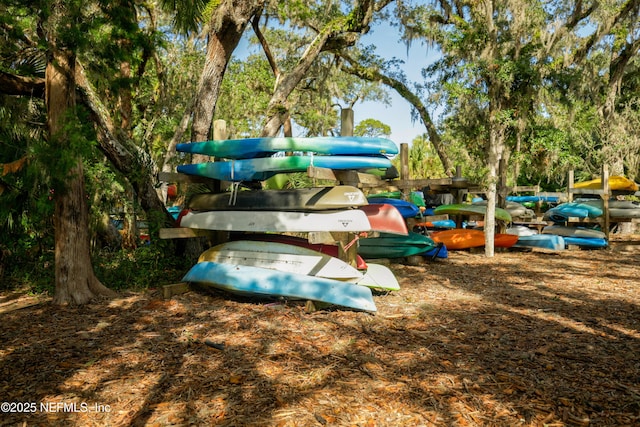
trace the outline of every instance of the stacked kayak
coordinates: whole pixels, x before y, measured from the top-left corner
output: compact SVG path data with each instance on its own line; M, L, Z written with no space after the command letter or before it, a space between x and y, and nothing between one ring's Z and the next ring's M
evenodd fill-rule
M603 214L602 208L588 204L576 202L569 202L567 203L563 203L545 212L543 219L555 222L565 222L572 218L584 219L591 218L597 218Z
M177 167L177 172L227 181L263 181L281 173L305 172L311 166L341 170L359 169L376 170L385 170L393 167L386 155L398 154L397 146L392 141L382 138L340 137L290 138L254 138L231 140L217 140L178 144L176 148L178 152L195 153L228 159L223 161L181 165ZM307 153L304 155L284 155L285 152Z
M361 257L355 257L353 266L338 257L342 253L336 245L310 245L309 240L314 232L323 237L336 232L343 236L356 236L362 232L384 232L399 236L408 234L406 223L398 209L390 204L370 204L360 189L350 186L339 186L280 190L240 190L236 183L229 192L193 195L179 216L179 225L185 228L228 231L243 237L206 250L183 279L188 282L195 282L241 295L309 300L358 310L376 311L370 289L395 290L400 288L393 272L384 266L365 263ZM392 167L387 155L397 154L398 148L391 140L381 138L341 137L318 137L314 138L255 138L178 144L177 151L213 156L221 161L181 165L176 168L180 173L238 183L245 181L263 181L283 174L306 171L310 166L340 170L363 170L382 173ZM308 238L294 238L280 233L308 233Z
M609 200L608 203L609 213L609 217L614 219L627 218L640 218L640 204L629 200ZM580 199L580 203L596 207L596 208L603 209L603 201L600 199L586 200Z
M199 258L198 262L208 261L227 264L236 264L307 275L348 282L376 289L389 290L398 290L399 286L394 276L386 267L373 264L366 265L366 272L362 271L333 256L302 246L266 240L261 241L251 240L235 240L218 245L203 252Z

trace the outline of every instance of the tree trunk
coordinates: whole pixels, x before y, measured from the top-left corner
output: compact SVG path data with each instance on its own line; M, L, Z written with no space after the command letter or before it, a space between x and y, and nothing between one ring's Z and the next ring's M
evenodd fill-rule
M227 65L234 50L237 46L247 25L253 16L261 10L264 4L264 0L252 0L239 2L224 1L218 7L209 23L211 29L208 35L207 53L204 68L199 83L194 108L194 114L192 126L192 141L203 141L208 139L218 96ZM208 159L208 156L194 155L194 162Z
M106 108L102 103L91 84L86 77L81 66L77 66L76 74L77 84L84 103L91 112L95 126L100 149L118 171L127 176L140 203L142 208L147 214L152 211L165 213L164 222L171 225L175 222L157 193L155 187L156 165L151 157L141 149L125 140L118 139L118 132ZM154 227L150 231L153 238L158 236Z
M63 184L54 190L55 269L55 294L53 300L55 304L85 304L97 295L113 296L117 294L101 284L94 273L90 255L90 243L87 199L85 192L82 159L77 157ZM75 58L71 52L54 49L52 61L47 64L45 90L48 119L49 139L50 143L56 143L65 156L75 155L67 147L69 137L65 133L65 124L69 111L75 107Z

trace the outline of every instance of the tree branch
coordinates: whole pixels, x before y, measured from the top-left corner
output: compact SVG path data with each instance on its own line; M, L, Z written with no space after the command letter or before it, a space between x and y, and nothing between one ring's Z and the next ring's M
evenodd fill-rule
M39 98L44 98L45 86L45 82L44 78L30 77L24 77L0 71L0 93L6 95L27 96L31 96Z
M447 154L437 129L430 116L425 106L422 102L405 84L398 80L383 74L377 69L370 67L364 67L352 58L342 53L341 57L347 61L349 65L343 68L346 72L368 81L375 82L380 82L388 86L393 89L411 104L418 112L427 130L429 138L441 161L446 174L451 175L455 169Z

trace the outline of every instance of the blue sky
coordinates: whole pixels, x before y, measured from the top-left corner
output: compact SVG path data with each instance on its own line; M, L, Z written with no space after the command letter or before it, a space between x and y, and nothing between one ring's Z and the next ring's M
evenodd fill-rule
M409 82L420 82L424 81L421 74L422 69L431 64L437 56L437 52L415 41L409 48L400 39L398 29L386 24L380 25L374 25L369 33L363 36L360 43L364 45L375 45L377 55L389 60L395 58L405 62L401 67L406 75ZM356 125L359 121L369 118L376 119L390 126L392 131L390 139L397 143L411 143L414 138L426 132L424 125L418 120L412 123L410 104L393 90L388 90L393 105L389 106L374 102L357 103L354 107L354 118Z
M376 46L376 55L388 60L395 58L405 62L401 67L406 75L410 85L414 82L423 82L421 71L437 57L437 52L415 41L409 48L400 40L399 30L385 23L373 25L369 33L361 38L360 45L365 46L372 45ZM411 143L414 138L427 131L419 120L412 122L410 104L393 90L387 88L391 101L391 105L373 101L359 102L353 106L355 126L361 121L370 118L378 120L390 126L391 130L390 139L397 143ZM249 50L247 38L253 36L251 29L247 29L245 36L234 53L235 56L242 57L247 54ZM249 49L254 52L260 48L253 47Z

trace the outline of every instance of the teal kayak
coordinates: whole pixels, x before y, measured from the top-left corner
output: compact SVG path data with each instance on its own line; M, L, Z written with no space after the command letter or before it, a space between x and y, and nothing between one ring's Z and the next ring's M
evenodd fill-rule
M391 161L383 156L334 156L285 156L223 161L181 165L177 167L177 172L227 181L262 181L280 173L304 172L311 166L341 170L376 168L386 168L391 167Z
M603 215L603 210L596 206L584 203L570 202L568 203L564 203L550 209L545 213L543 218L555 222L566 222L570 217L574 217L582 219L599 217Z
M268 156L278 152L311 152L320 154L343 155L394 155L398 153L398 146L392 141L385 138L355 137L264 137L260 138L254 138L227 140L216 140L177 144L176 151L200 154L231 159L243 159Z
M359 239L358 253L364 258L401 258L425 253L430 251L438 245L430 237L410 231L407 236L395 235L380 233L380 237Z

